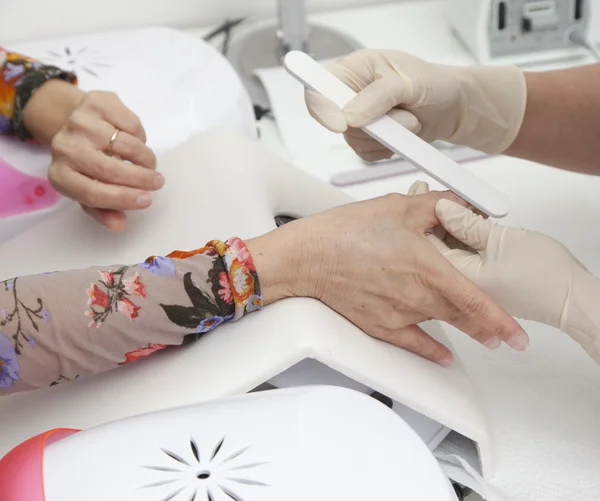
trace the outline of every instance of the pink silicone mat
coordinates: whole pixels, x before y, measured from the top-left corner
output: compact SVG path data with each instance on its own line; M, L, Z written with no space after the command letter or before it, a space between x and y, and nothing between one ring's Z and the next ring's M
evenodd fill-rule
M13 167L0 157L0 219L25 213L38 211L49 208L56 204L60 200L60 195L55 191L47 180L34 177L24 173Z

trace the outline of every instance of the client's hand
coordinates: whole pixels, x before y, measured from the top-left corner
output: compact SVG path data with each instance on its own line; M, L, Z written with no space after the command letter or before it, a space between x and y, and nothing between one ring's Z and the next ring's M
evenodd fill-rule
M266 304L283 297L300 296L317 298L347 318L370 335L410 350L446 366L452 363L452 353L414 324L433 318L451 323L480 342L486 343L493 338L501 339L517 349L525 349L528 337L520 326L489 297L461 274L426 240L425 232L438 223L434 208L440 198L455 198L449 193L432 193L419 196L390 195L363 202L346 205L290 223L258 239L247 241L257 267ZM277 259L284 252L286 260Z
M41 143L50 143L53 159L49 171L49 180L57 191L79 202L86 212L113 231L121 231L125 226L125 210L143 209L151 204L151 192L162 187L164 179L156 170L156 158L152 150L145 145L146 135L140 120L111 92L83 92L75 86L59 80L53 80L43 85L32 97L25 110L25 119L28 128Z
M588 272L582 263L577 260L564 245L546 235L533 231L503 226L474 213L468 209L448 200L439 200L436 206L436 214L444 229L455 239L464 244L461 248L447 238L443 240L432 234L427 237L449 261L468 278L488 293L510 314L519 318L540 322L560 329L581 344L596 361L600 363L600 316L597 312L600 298L600 281ZM422 188L413 191L419 193L427 190ZM500 346L499 338L494 345Z

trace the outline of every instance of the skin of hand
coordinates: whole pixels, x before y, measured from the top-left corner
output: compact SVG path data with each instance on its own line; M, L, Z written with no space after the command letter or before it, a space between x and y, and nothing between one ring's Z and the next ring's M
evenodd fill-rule
M442 226L448 233L443 240L432 234L428 235L430 242L459 270L468 278L488 293L509 313L515 317L539 322L560 329L581 344L594 360L600 364L600 316L597 305L600 294L600 280L590 274L583 264L576 259L564 245L550 237L535 231L503 226L451 201L441 200L436 204L435 212ZM428 193L427 183L413 184L413 194ZM500 346L500 339L493 339L487 344L492 349Z
M497 337L519 350L527 346L527 336L520 326L485 293L478 289L448 262L426 238L427 231L439 223L434 210L436 202L442 198L459 200L449 192L433 192L412 197L395 194L339 207L289 223L266 235L246 242L255 260L265 304L287 297L310 297L318 299L348 319L371 336L412 351L447 367L453 363L452 353L417 326L420 322L433 318L448 322L483 344Z
M305 98L309 112L318 122L333 132L343 133L347 142L359 156L370 162L392 157L392 152L360 129L386 114L426 141L442 140L471 147L489 153L504 152L514 140L520 128L525 110L527 94L525 78L521 70L514 67L450 66L427 62L404 52L388 50L360 50L335 62L326 68L359 94L341 110L331 101L312 91L306 91Z
M125 106L114 93L98 91L85 93L75 86L61 80L50 80L38 89L28 103L24 111L25 124L34 137L42 144L51 144L52 160L48 175L51 184L58 192L79 202L86 212L113 231L122 231L126 224L125 210L144 209L150 205L152 200L151 192L160 189L164 183L164 177L156 171L156 157L152 150L146 146L146 133L138 117ZM106 151L115 129L120 130L109 155Z

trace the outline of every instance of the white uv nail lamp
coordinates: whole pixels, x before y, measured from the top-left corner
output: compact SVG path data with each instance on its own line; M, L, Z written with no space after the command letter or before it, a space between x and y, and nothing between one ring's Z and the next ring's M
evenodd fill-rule
M424 499L430 501L456 501L453 488L434 457L415 432L391 410L368 396L346 389L323 386L267 391L136 416L84 430L54 430L25 442L0 460L0 489L3 501L292 501L352 501L396 499Z
M505 217L510 209L510 199L498 190L459 165L395 121L386 115L362 129L369 135L408 161L481 211L493 217ZM342 108L356 96L356 92L346 85L309 56L301 51L290 51L284 58L285 69L306 87L326 97Z

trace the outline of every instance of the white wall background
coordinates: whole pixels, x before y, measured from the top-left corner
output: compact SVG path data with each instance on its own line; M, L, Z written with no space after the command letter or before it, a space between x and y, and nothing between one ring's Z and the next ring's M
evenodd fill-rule
M272 17L276 11L276 0L0 0L0 42L5 44L11 41L40 38L57 35L89 31L98 31L120 28L150 25L163 25L184 28L188 28L216 24L224 19L247 16ZM405 0L306 0L308 11L319 11Z

